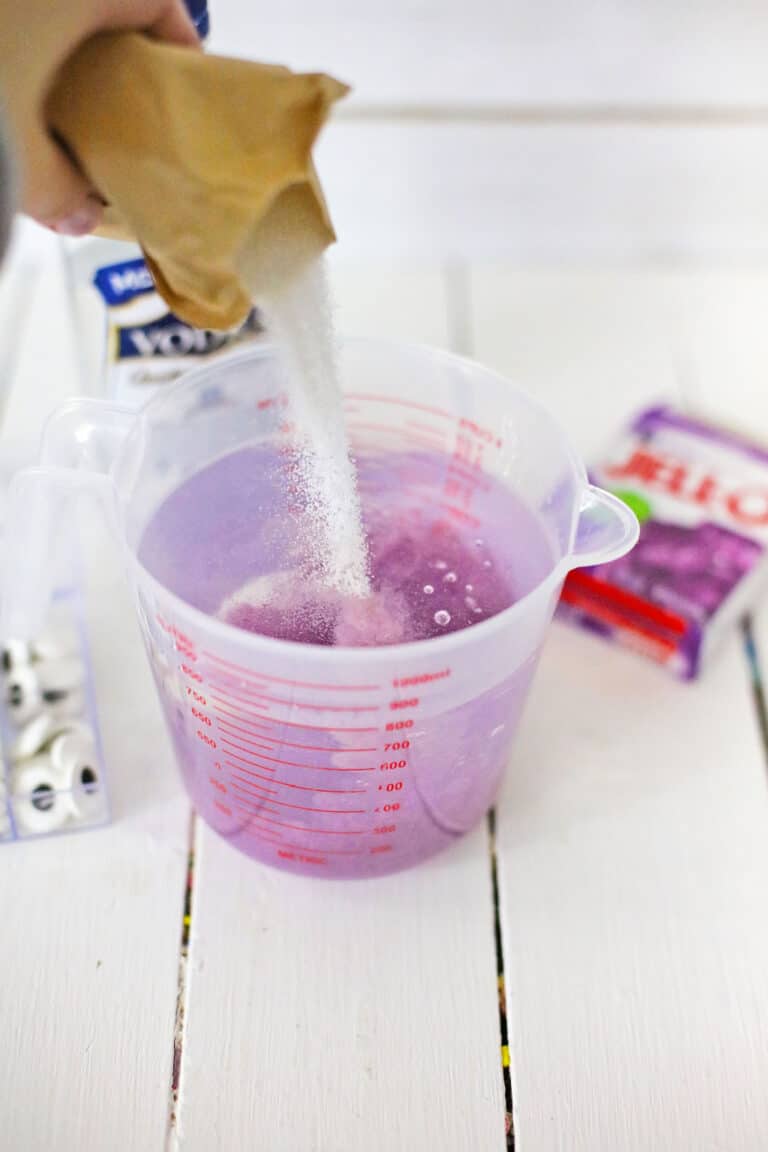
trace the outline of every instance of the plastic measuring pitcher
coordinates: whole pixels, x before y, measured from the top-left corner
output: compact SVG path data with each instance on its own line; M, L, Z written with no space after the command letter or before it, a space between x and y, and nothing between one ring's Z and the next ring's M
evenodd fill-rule
M232 626L213 615L232 588L290 565L290 515L275 463L290 440L282 366L272 349L247 350L190 373L136 415L90 401L73 401L54 414L46 427L40 467L17 476L11 512L17 546L6 582L3 611L6 636L34 630L36 606L45 600L45 534L64 521L63 504L76 490L92 488L109 508L124 548L147 650L184 781L201 817L233 845L261 861L296 872L348 877L378 874L409 866L442 848L472 827L493 802L561 585L569 569L619 558L637 540L637 521L624 503L593 487L555 420L509 381L473 363L439 351L375 342L349 342L341 351L347 425L362 478L363 502L471 531L479 524L521 574L518 600L498 614L463 630L418 642L366 648L327 647L267 638ZM501 491L509 494L508 517L487 502ZM421 483L417 464L430 460L430 483Z

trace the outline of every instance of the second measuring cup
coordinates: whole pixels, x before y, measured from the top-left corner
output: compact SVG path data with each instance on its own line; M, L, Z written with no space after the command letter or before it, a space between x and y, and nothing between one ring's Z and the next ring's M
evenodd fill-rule
M12 494L17 563L7 574L4 613L7 635L30 630L42 595L46 525L62 520L62 504L74 490L92 487L116 516L151 664L183 778L200 815L235 847L264 862L293 871L327 876L362 877L404 868L437 851L472 827L493 801L564 576L572 568L618 558L638 537L635 517L621 502L592 486L555 420L510 382L475 364L438 351L383 343L349 342L341 354L348 429L363 481L363 502L403 521L428 518L440 531L483 532L495 555L505 555L516 580L517 599L509 608L469 628L428 640L373 648L329 647L272 639L233 627L213 615L232 589L291 566L289 514L284 478L275 466L291 437L281 362L270 349L249 350L191 373L136 415L89 401L72 402L51 417L44 439L41 468L19 475Z

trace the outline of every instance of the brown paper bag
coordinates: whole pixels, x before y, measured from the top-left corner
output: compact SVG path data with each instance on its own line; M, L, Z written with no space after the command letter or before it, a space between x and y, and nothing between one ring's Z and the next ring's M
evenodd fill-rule
M323 74L296 75L286 69L208 55L151 40L138 34L119 33L95 36L66 61L47 102L47 119L108 203L101 234L139 241L160 293L175 313L197 327L230 328L242 321L260 292L273 290L275 280L290 278L335 238L311 158L312 147L333 103L349 90L342 84Z

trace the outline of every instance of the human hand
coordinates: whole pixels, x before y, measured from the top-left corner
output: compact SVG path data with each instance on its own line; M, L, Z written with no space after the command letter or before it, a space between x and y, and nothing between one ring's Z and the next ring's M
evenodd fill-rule
M192 47L199 47L198 36L181 0L54 0L24 0L23 5L9 0L0 0L0 101L4 106L18 167L20 210L63 235L83 235L95 229L103 212L103 199L51 136L44 119L44 102L59 67L81 42L97 32L112 30L141 30L154 37Z

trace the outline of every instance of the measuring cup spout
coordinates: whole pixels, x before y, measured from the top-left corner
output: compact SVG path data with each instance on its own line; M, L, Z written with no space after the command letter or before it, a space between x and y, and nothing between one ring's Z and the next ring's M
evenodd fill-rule
M15 476L9 489L0 613L0 634L5 637L26 638L41 630L52 593L52 559L62 537L75 530L72 501L82 493L95 497L104 512L110 529L115 530L115 503L110 471L120 446L135 418L128 412L90 400L70 401L51 415L44 429L39 467L25 469Z
M568 559L568 568L590 566L618 559L633 548L639 536L639 526L636 516L626 504L614 495L590 485L583 492L573 548Z

